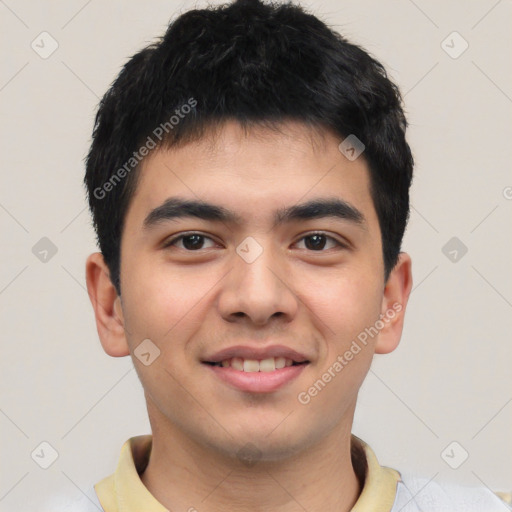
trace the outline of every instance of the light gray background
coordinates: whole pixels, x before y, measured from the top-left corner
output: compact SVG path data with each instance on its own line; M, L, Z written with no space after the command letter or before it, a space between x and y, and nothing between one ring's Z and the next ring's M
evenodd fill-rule
M449 480L503 491L512 489L512 384L511 363L512 299L511 244L512 171L511 1L318 0L302 3L382 61L403 91L410 124L409 140L416 159L411 218L403 247L413 258L414 285L400 348L389 356L377 356L361 393L353 432L371 444L382 464L413 471L436 481ZM131 436L149 432L142 390L129 358L111 359L101 350L85 285L84 261L96 247L81 181L97 103L128 57L162 33L170 18L196 4L176 1L76 0L44 2L0 0L2 64L0 75L1 126L0 215L1 236L0 305L2 346L0 419L2 451L0 510L65 510L64 501L84 500L93 483L113 472L122 443ZM45 440L58 452L58 459L44 471L30 455ZM441 43L456 30L470 46L456 60L446 53ZM45 263L39 260L31 250L42 237L48 237L59 251ZM464 243L469 252L453 263L441 249L454 236ZM31 48L31 42L49 50L50 40L41 41L45 30L58 42L58 49L45 60ZM466 450L470 457L457 469L450 468L440 454L454 440L462 446L447 452L456 463ZM445 42L456 53L463 42L452 37Z

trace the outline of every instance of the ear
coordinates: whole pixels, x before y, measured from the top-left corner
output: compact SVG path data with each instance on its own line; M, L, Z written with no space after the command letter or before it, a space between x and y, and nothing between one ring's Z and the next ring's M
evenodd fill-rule
M124 321L121 301L111 280L108 268L101 253L93 253L87 258L86 265L86 278L88 293L94 310L98 334L104 350L108 355L115 357L125 356L130 354L129 348L125 334Z
M380 330L375 347L375 353L384 354L392 352L399 344L403 328L405 312L412 286L411 259L409 255L401 252L397 263L391 272L384 289L382 303L380 319L384 325Z

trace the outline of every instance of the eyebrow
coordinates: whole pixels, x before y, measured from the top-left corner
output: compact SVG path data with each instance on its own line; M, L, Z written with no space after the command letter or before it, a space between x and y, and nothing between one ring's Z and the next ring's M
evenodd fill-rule
M196 218L209 221L228 223L242 223L242 217L232 211L221 206L198 200L190 200L173 197L166 200L147 215L143 223L144 229L149 229L162 222L182 218ZM279 209L274 214L274 227L284 223L300 220L309 220L323 218L336 218L352 222L357 225L365 225L365 217L359 210L345 201L337 198L314 199L307 202Z

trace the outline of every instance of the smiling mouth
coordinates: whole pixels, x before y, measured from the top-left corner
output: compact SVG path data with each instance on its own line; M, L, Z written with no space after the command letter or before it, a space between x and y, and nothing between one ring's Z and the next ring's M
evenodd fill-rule
M203 363L214 367L227 368L231 368L238 371L248 373L265 372L271 372L292 366L303 366L310 363L308 361L296 362L291 359L283 357L273 357L261 360L251 359L245 359L236 357L217 362L212 362L206 361Z

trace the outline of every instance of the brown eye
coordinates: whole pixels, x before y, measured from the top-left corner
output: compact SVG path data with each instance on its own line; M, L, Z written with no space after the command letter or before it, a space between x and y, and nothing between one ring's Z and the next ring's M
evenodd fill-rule
M304 247L309 250L314 251L321 251L335 247L342 247L342 244L333 238L324 234L315 233L304 237L298 242L300 243L304 240Z
M207 247L213 247L215 244L212 239L204 235L196 233L192 233L194 234L181 235L171 240L165 244L165 247L169 247L173 246L188 251L195 251L206 248L205 245L209 240L211 244Z

